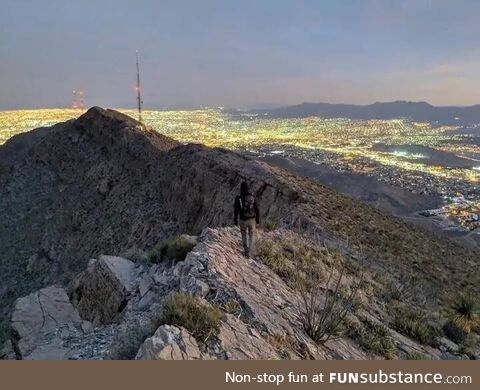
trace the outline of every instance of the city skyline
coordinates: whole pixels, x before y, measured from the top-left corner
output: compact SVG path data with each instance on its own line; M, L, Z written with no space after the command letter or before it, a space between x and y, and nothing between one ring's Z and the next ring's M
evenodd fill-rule
M0 67L0 109L47 107L65 107L71 104L73 90L84 90L86 106L135 107L135 51L139 49L145 107L207 106L248 107L263 103L282 105L296 104L304 101L361 104L397 100L426 101L434 105L472 105L480 102L480 54L475 44L480 28L474 17L480 10L480 3L473 1L409 1L401 2L373 1L296 1L230 2L208 1L78 1L4 1L0 7L0 46L3 52Z

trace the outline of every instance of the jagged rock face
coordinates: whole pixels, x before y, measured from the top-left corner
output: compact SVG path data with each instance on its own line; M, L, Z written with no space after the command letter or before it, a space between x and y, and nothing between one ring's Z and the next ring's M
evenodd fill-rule
M16 360L16 356L14 348L12 343L11 340L7 340L4 345L0 351L0 360Z
M85 269L90 258L97 258L103 253L122 254L132 248L150 249L160 240L176 234L198 234L206 227L220 227L233 223L233 201L242 180L249 180L261 208L262 218L267 218L281 226L287 226L303 233L318 236L351 253L359 248L351 243L359 243L367 254L362 261L388 275L410 275L413 269L425 282L424 290L434 301L443 293L445 282L457 289L470 285L479 288L478 257L450 242L421 231L358 202L340 195L311 181L222 149L212 149L199 145L182 145L153 131L144 129L133 119L113 111L94 108L76 120L16 137L0 147L0 164L5 168L0 175L0 254L0 317L6 318L10 306L14 299L49 284L68 283L79 272ZM146 293L143 304L152 298L152 293ZM197 282L196 289L205 290L205 286Z
M135 360L197 360L201 358L202 354L195 339L190 335L186 329L168 325L164 325L159 327L153 336L146 339L140 348L136 356Z
M102 255L98 259L92 259L87 268L74 282L71 291L70 298L83 318L95 324L107 324L116 321L126 305L130 294L133 292L138 282L138 278L141 268L137 266L129 260L119 257Z

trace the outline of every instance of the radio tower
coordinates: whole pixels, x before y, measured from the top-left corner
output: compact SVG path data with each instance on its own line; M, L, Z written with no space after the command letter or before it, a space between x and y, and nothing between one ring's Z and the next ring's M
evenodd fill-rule
M138 54L138 49L136 52L136 65L137 73L136 88L137 94L138 114L139 122L142 122L142 118L141 114L142 106L143 102L141 98L140 76Z
M72 109L79 109L83 110L85 107L84 98L84 94L82 90L73 90Z

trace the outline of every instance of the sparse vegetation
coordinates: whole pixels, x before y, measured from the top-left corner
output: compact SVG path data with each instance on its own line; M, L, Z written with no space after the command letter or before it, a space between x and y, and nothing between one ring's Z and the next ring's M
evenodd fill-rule
M480 341L480 338L476 337L474 333L469 333L466 337L464 341L459 345L459 353L465 355L470 359L474 360L479 358L478 357L475 351Z
M359 344L365 351L391 359L393 356L395 348L390 331L386 327L379 323L376 323L368 319L364 319L361 324L357 324L349 330L349 336Z
M284 235L265 238L258 243L258 255L261 261L275 272L291 287L296 289L301 288L305 288L309 289L313 284L317 284L323 279L322 270L322 264L330 265L333 262L338 262L343 259L340 253L330 248L317 246L298 237L289 235L288 237Z
M402 334L407 336L421 343L433 346L437 346L440 332L437 328L430 324L426 316L418 310L417 310L404 306L395 309L393 324L394 329L395 329Z
M338 275L334 276L336 268L332 265L325 289L322 289L318 283L302 283L299 288L301 296L301 301L299 310L301 322L306 333L317 343L325 343L333 336L339 334L347 315L352 312L355 306L355 298L362 281L360 277L360 282L352 287L349 293L344 292L344 288L342 284L345 269L342 265Z
M191 295L183 293L173 293L167 300L164 309L161 321L162 324L181 326L188 330L198 342L206 342L210 336L218 330L219 323L222 315L219 309L205 302L200 301L200 299Z
M386 284L385 299L388 301L397 301L404 302L410 300L412 297L414 292L413 291L411 280L406 281L390 280Z
M132 261L139 263L143 263L147 261L148 261L147 256L145 252L135 247L132 247L124 252L121 257L124 257Z
M179 235L177 236L163 241L158 244L151 250L147 254L147 258L150 262L154 263L158 263L164 261L180 261L184 260L187 255L193 248L197 243L196 237L187 235Z
M430 358L426 355L422 353L414 351L413 352L409 352L406 356L406 360L430 360Z

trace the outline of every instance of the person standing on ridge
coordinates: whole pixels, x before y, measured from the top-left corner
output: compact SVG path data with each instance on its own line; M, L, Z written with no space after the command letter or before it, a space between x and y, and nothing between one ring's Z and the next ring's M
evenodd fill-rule
M235 197L234 212L234 222L236 226L240 223L240 228L243 246L245 254L248 258L254 251L256 232L256 228L260 221L258 205L246 182L242 182L240 188L240 195Z

